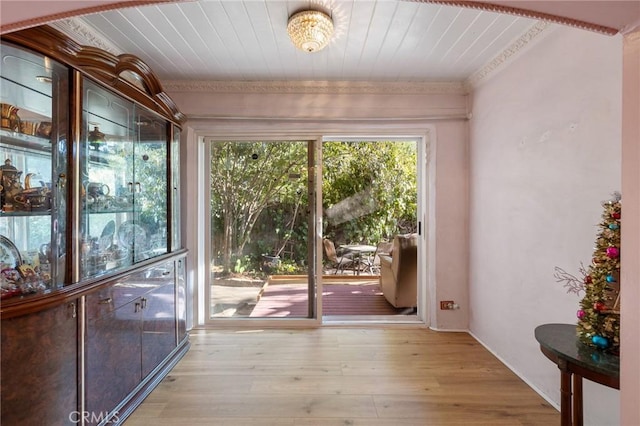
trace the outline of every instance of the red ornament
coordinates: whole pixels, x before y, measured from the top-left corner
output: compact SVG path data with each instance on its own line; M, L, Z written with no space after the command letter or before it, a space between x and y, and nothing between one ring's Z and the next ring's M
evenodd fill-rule
M589 284L592 283L592 277L590 275L586 275L584 278L584 282L585 284Z
M617 258L619 255L619 250L615 247L608 247L606 250L606 255L610 258Z
M611 215L612 218L616 219L620 219L621 215L619 212L613 212Z
M606 309L606 305L603 302L599 301L594 303L593 308L596 312L600 312Z

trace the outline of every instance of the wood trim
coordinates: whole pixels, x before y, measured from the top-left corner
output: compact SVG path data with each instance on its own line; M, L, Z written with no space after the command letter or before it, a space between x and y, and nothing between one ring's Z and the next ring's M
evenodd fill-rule
M159 3L172 3L180 0L137 0L135 1L123 1L89 7L58 13L42 16L7 24L0 26L0 34L3 34L45 24L51 22L76 16L102 12L110 10L132 7L142 6Z
M487 2L455 0L414 0L412 1L438 4L476 9L492 12L507 14L546 21L592 31L608 35L614 35L620 32L618 29L588 22L571 18L554 15L542 12L538 12L520 8L489 3Z
M179 125L186 121L186 116L179 111L175 103L165 92L158 78L148 65L136 56L129 54L123 54L116 56L104 50L89 46L83 46L66 37L63 33L53 28L45 26L23 30L5 35L3 39L23 46L51 57L74 68L126 97L146 107L172 122ZM140 85L135 85L122 76L127 71L133 73L140 78Z

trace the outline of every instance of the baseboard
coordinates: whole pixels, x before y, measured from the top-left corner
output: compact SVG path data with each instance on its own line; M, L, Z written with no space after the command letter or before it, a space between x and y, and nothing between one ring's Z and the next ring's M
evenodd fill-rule
M500 356L472 332L468 331L469 334L477 341L488 351L493 355L509 369L528 385L532 389L537 393L544 399L552 406L557 410L560 411L560 405L556 402L551 399L548 395L541 391L538 387L533 384L523 375L509 363Z
M466 329L443 329L431 326L429 326L429 329L439 332L462 332L472 334Z

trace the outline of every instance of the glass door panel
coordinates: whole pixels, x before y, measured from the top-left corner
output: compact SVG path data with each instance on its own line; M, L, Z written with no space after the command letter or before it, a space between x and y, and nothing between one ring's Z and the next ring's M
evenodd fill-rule
M166 121L145 110L137 109L135 124L136 128L137 141L134 147L134 174L133 187L135 216L131 227L134 249L134 261L139 261L166 253L168 248L167 217L168 205L167 168L168 148L167 139L168 125Z
M173 128L173 138L171 142L171 154L170 158L171 164L171 186L172 190L171 217L171 251L176 251L182 248L181 241L181 208L180 199L181 195L180 190L180 129L175 126Z
M67 165L66 160L68 125L66 111L69 90L68 69L47 57L34 54L8 44L2 44L2 61L0 85L0 99L2 110L0 137L0 263L2 271L1 299L44 292L65 285L65 248L64 236L66 232L65 210Z
M83 135L80 148L81 156L80 166L82 190L80 267L82 279L129 266L136 262L166 253L168 249L167 217L168 199L168 123L157 115L110 92L85 79L84 83L83 116Z
M416 239L411 239L410 254L405 254L405 247L393 248L394 237L417 232L417 144L415 140L332 140L324 142L322 148L323 252L323 316L369 316L413 314L417 303L417 264ZM398 276L405 280L400 283L392 283Z
M134 224L134 104L101 88L86 78L83 83L84 87L83 112L83 131L80 148L81 196L81 235L80 264L81 278L89 277L119 268L130 266L134 260L134 248L135 236L133 232Z
M313 238L310 203L313 199L313 176L309 176L309 170L314 170L312 143L305 141L215 141L210 144L210 260L209 265L210 289L209 318L308 318L314 316L314 302L313 245L308 242Z

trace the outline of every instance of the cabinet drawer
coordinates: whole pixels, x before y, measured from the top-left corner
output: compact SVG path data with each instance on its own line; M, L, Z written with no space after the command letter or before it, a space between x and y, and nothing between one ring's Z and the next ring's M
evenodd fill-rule
M120 279L107 284L96 291L86 296L86 305L87 319L91 320L102 316L129 303L162 286L173 283L175 278L175 270L173 261L159 264L141 272L126 276Z
M135 284L138 280L132 280L130 276L122 279L108 284L96 291L86 296L86 306L87 318L90 320L100 317L133 301L150 290Z

